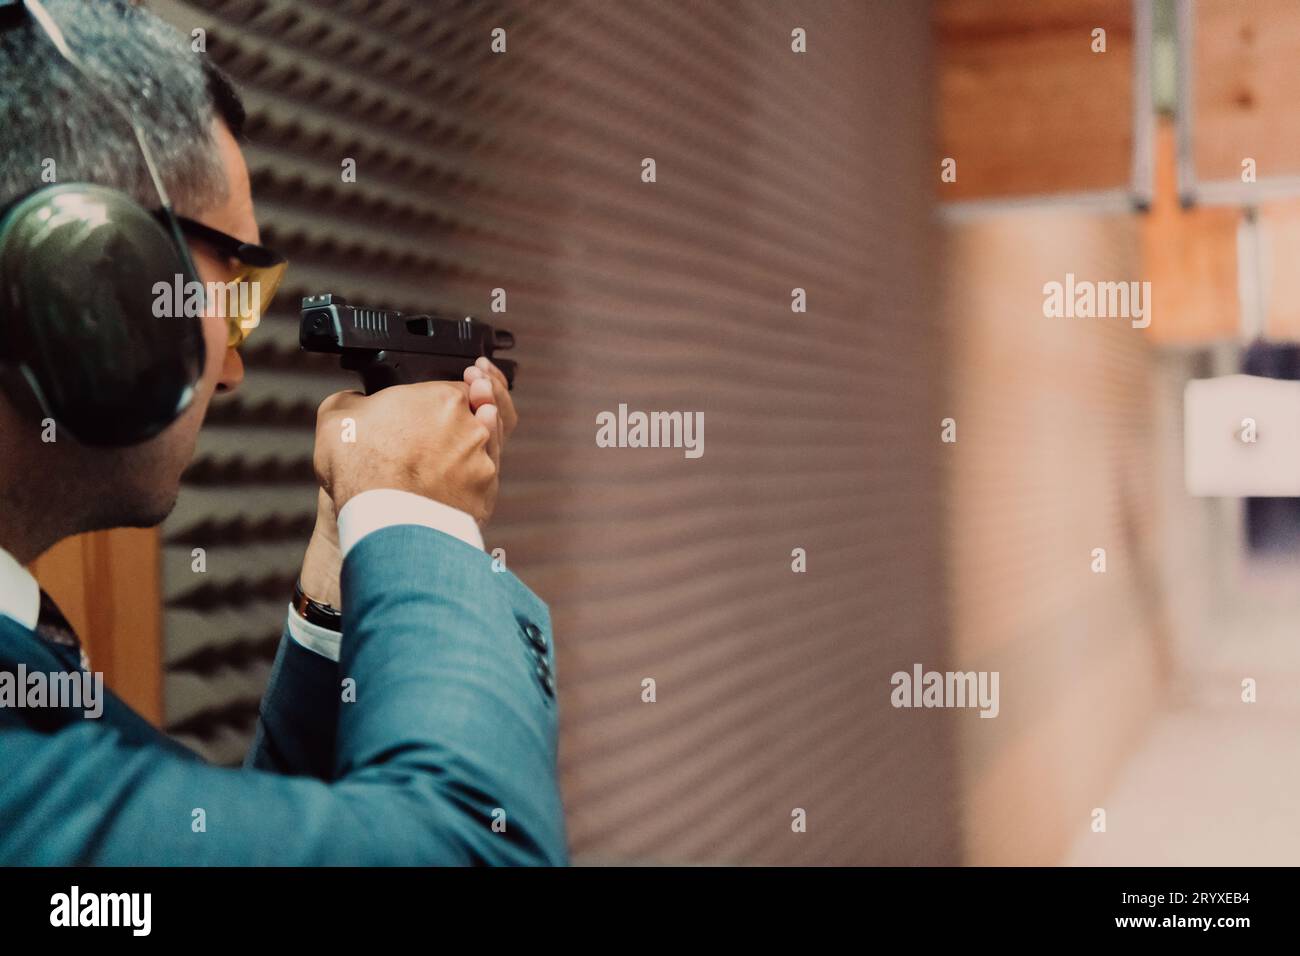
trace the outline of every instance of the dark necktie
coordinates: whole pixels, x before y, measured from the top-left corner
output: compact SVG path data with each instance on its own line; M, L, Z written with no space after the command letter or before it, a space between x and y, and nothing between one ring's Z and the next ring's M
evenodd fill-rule
M80 664L83 669L89 669L89 661L78 637L74 630L54 601L42 588L40 592L40 602L38 618L35 629L38 636L49 643L63 647L74 649L80 658Z

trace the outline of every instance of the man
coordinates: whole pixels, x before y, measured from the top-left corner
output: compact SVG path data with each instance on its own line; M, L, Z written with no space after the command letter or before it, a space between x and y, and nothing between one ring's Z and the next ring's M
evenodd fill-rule
M550 625L546 606L509 572L495 573L478 531L494 507L501 447L516 421L503 375L485 360L460 382L393 387L371 397L340 392L320 406L314 460L321 487L317 525L304 560L301 585L308 599L344 609L341 635L290 611L245 770L213 768L157 731L111 694L98 719L73 709L0 707L0 864L374 864L563 863L567 855L556 775L557 726ZM0 208L38 187L46 158L55 158L60 182L84 181L121 189L149 207L158 205L128 127L104 107L104 96L128 103L142 127L178 214L246 243L258 243L248 175L237 141L243 116L234 90L169 27L123 0L43 0L85 68L102 84L93 94L30 21L0 31ZM172 425L147 442L119 449L92 448L64 435L44 443L41 424L0 393L0 674L75 675L79 659L24 566L63 537L97 528L156 525L170 510L212 395L237 388L244 372L222 316L203 317L208 358L192 404ZM188 242L202 282L230 282L240 267L223 244L196 237ZM346 418L356 441L342 440Z

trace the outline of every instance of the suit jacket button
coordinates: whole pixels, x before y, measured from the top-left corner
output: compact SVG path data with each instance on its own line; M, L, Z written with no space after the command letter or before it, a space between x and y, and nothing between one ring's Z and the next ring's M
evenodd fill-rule
M549 669L545 664L539 664L536 669L536 674L544 690L548 696L555 697L555 683L554 678Z
M532 623L528 623L524 628L525 634L532 645L540 652L545 653L547 650L547 640L539 627Z

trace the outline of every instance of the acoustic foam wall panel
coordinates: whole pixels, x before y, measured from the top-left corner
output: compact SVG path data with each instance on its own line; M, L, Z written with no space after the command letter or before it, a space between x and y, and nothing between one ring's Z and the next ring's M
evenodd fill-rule
M250 111L248 156L265 239L293 260L278 310L250 345L246 387L218 408L166 536L168 710L173 729L225 762L240 757L315 506L309 465L315 402L350 380L296 352L295 297L328 290L374 305L484 315L516 333L521 426L506 452L500 505L487 540L552 607L559 655L563 787L576 859L778 863L939 863L956 859L953 758L942 713L902 714L888 705L891 672L944 657L936 384L941 373L931 273L930 26L924 3L407 2L403 0L160 0L154 6L185 31L204 28L209 53L241 81ZM705 451L597 448L596 415L619 408L704 412ZM209 548L205 577L189 569L194 546ZM487 312L496 288L507 290L507 313ZM807 549L808 572L792 573L792 549ZM791 51L793 28L807 30L808 53ZM792 289L806 289L808 311L792 312ZM807 810L807 833L791 832L794 809ZM490 50L494 28L506 30L506 53ZM642 182L644 158L656 159L657 182ZM344 159L356 159L356 183L341 181ZM657 681L657 702L642 702L644 679Z

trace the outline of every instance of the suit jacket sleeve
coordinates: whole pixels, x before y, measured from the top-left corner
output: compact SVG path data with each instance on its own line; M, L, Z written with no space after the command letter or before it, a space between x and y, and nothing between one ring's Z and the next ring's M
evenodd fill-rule
M0 785L0 863L137 865L142 864L559 864L567 861L562 809L556 776L557 710L543 677L555 669L547 607L509 572L494 573L490 556L438 531L403 524L369 534L352 549L343 565L344 635L337 677L355 691L355 701L339 703L332 781L247 769L225 769L204 765L163 746L132 741L100 721L78 718L52 730L34 728L0 715L6 776Z
M276 655L266 691L261 702L254 738L245 762L245 767L292 775L309 776L328 781L333 778L337 725L342 694L338 663L302 646L291 637L286 623Z

